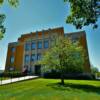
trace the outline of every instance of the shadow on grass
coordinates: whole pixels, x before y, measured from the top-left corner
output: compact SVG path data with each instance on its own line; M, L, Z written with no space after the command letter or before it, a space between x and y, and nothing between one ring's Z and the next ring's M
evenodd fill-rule
M68 83L64 85L62 85L59 83L53 83L46 85L49 86L54 89L59 90L65 91L63 90L71 91L75 91L77 88L77 90L81 90L87 92L93 92L99 94L100 94L100 87L98 87L91 85L85 85L81 84L83 85L79 84Z

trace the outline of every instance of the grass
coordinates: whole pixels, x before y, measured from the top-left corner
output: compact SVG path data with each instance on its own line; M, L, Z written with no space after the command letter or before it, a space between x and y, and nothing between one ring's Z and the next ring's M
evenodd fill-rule
M96 81L80 80L65 80L66 85L62 86L58 83L61 81L57 79L53 80L55 79L45 79L39 78L41 79L30 80L16 83L0 86L0 100L100 100L100 81Z

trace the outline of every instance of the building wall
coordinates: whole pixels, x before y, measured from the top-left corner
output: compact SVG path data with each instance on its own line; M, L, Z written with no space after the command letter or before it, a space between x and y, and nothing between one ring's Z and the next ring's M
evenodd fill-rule
M23 44L19 44L13 45L15 44L11 44L9 45L8 46L8 50L7 54L6 65L5 69L8 70L9 70L10 67L16 69L14 70L18 71L22 69L22 67L23 63L22 65L23 60L22 62L23 58L23 53L24 49ZM11 63L11 56L14 56L14 63ZM15 50L13 53L11 50L14 46Z
M86 57L84 66L85 70L85 71L90 72L91 72L90 68L90 64L89 57L88 48L86 38L86 34L85 34L80 38L80 42L83 47L84 48Z
M37 54L39 54L43 55L44 52L49 49L52 44L51 40L57 38L59 36L64 36L64 32L63 27L59 27L61 28L50 29L37 32L33 32L26 34L20 36L22 37L18 38L18 42L14 43L10 43L8 46L8 49L6 63L5 70L9 70L10 67L14 67L14 69L19 71L23 71L23 69L27 66L28 66L28 70L32 70L34 72L35 67L34 69L35 62L37 61L37 60L33 62L31 61L27 63L25 61L25 55L29 55L30 59L31 57L31 55L34 54L37 56ZM83 32L79 32L67 34L67 36L73 37L72 38L72 40L76 40L79 39L80 43L86 51L86 55L88 56L88 52L86 40L86 36L84 30ZM30 47L32 46L31 45L32 41L35 41L36 43L36 49L32 50L30 49L32 48L29 49L31 50L26 51L25 48L26 43L29 43ZM90 67L89 56L85 63L85 70L86 72L90 72ZM49 48L45 49L44 46L44 40L48 40L49 42ZM38 41L42 41L42 49L38 49L37 45L38 43ZM11 64L11 63L10 59L12 55L13 55L15 59L14 58L14 63ZM11 49L13 47L15 47L15 52L12 52Z
M85 31L81 31L79 32L75 32L66 34L66 36L69 36L72 40L73 41L79 41L79 45L82 46L85 51L85 58L86 56L85 60L84 67L85 72L91 72L90 67L89 55L88 50L87 42L86 35Z
M34 63L36 62L31 62L33 61L26 63L25 64L24 58L25 60L25 55L29 55L31 59L31 55L34 54L36 55L40 53L42 55L45 51L49 49L50 48L44 49L44 40L48 40L49 42L49 48L51 45L51 40L52 38L56 38L58 36L64 36L64 31L62 27L61 28L57 28L53 29L45 30L37 32L32 32L27 34L21 35L21 36L18 40L18 42L14 43L10 43L8 46L8 50L7 54L6 65L5 70L9 70L10 68L11 66L11 68L14 67L14 69L19 71L23 71L24 67L27 66L28 66L28 70L33 69L34 72ZM31 45L32 41L35 41L36 43L36 49L34 50L30 50L26 51L25 48L25 44L28 43ZM38 41L42 41L42 49L38 49L37 45L38 43ZM15 59L14 58L14 63L12 63L12 65L10 60L12 55L13 55ZM11 50L12 47L15 47L15 51L14 54Z

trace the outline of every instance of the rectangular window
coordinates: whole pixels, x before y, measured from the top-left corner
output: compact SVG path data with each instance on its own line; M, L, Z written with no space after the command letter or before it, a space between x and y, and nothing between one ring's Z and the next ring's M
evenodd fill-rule
M36 60L36 56L37 55L33 54L31 56L31 61L35 61Z
M37 54L37 60L40 60L41 58L41 54L39 54L41 53Z
M42 49L42 41L38 41L38 49Z
M50 45L52 48L55 44L56 40L52 39L51 38Z
M14 63L14 56L11 56L10 61L12 63Z
M26 51L30 50L30 43L26 43L25 45L25 49Z
M11 49L11 53L12 51L14 54L15 50L15 47L12 47Z
M26 63L30 62L30 56L29 55L25 55L25 61Z
M31 47L32 49L36 49L36 43L37 42L33 41Z
M74 36L71 37L73 38L71 38L73 43L74 43L78 42L79 38Z
M44 42L44 48L49 48L49 42L50 41L46 40Z

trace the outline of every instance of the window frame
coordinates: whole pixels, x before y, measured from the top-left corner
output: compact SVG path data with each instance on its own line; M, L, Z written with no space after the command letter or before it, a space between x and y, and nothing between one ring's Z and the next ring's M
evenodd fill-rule
M32 62L36 61L36 55L34 54L31 55L31 60ZM32 55L34 57L34 60L32 59ZM33 55L34 55L34 56Z
M16 48L15 47L11 47L11 52L13 52L14 53Z
M37 60L41 60L41 53L38 53L37 56Z
M38 49L42 49L42 40L37 42L37 47ZM41 43L41 47L39 47L39 43Z
M44 41L44 47L45 49L49 48L49 40L47 39L45 40Z
M32 43L31 43L31 48L32 50L36 49L36 41L32 41ZM34 44L34 46L32 46ZM35 47L34 47L35 46ZM34 47L34 48L33 47Z
M29 51L31 47L29 42L26 42L25 45L25 51Z
M29 63L30 61L30 55L26 54L24 59L25 63ZM26 58L27 57L29 58ZM28 59L28 60L27 61L27 59Z
M15 59L16 58L12 55L10 58L10 63L13 64Z

